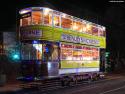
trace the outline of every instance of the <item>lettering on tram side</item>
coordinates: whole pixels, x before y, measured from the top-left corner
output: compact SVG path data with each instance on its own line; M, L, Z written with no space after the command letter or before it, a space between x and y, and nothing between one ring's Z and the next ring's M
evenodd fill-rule
M31 12L27 12L29 13L22 14L21 13L20 18L24 18L29 17L31 16Z
M41 38L42 34L42 31L40 30L22 30L21 33L21 37L24 38L35 38L33 37L37 38Z
M99 45L99 40L92 39L80 37L79 36L75 36L66 34L62 34L61 39L61 40L70 42L79 43L93 45Z

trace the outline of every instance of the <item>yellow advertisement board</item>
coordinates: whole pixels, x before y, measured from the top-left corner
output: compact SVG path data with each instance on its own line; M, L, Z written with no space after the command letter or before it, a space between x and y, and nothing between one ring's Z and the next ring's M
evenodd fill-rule
M98 68L99 66L99 61L71 61L63 60L59 63L61 64L61 68Z

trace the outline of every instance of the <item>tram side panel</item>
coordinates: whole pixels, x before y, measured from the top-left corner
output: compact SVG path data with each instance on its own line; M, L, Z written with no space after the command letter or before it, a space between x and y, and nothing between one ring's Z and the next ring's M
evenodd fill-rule
M60 53L61 51L60 55L61 53L60 65L61 65L59 70L59 74L67 74L74 73L78 74L79 73L94 72L99 72L100 67L99 64L100 66L99 56L100 58L99 54L100 56L99 51L100 51L99 48L92 47L83 45L76 44L70 43L61 43L62 47L59 49L61 49Z
M25 47L20 48L22 49L22 55L21 53L22 57L21 66L22 75L26 77L37 77L52 76L58 76L59 66L59 61L58 59L59 57L55 57L57 56L58 56L58 46L57 48L56 44L54 44L51 42L47 43L49 42L41 41L41 43L37 44L32 44L31 39L29 43L25 41L26 43L25 42ZM40 46L38 45L42 45L41 48L37 48L37 46ZM38 51L39 49L42 53L43 54L39 53L38 52L40 51ZM23 41L22 44L23 45L24 45ZM52 47L55 46L55 48ZM53 55L55 55L55 54L56 53L56 56ZM28 60L25 60L26 59Z

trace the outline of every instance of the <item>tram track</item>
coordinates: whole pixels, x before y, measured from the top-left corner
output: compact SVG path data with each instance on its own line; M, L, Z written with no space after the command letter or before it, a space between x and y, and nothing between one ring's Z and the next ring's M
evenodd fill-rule
M54 84L49 87L45 86L45 83L44 86L39 88L38 91L35 91L38 89L35 90L33 94L36 94L34 93L39 92L45 93L49 94L47 93L51 94L51 90L52 92L55 91L65 90L63 91L67 90L71 90L70 92L71 94L74 93L74 92L73 90L72 92L73 87L74 89L77 87L82 87L81 86L83 87L79 89L77 88L77 90L75 90L75 92L76 92L80 92L82 88L82 91L85 90L87 90L100 87L100 85L96 86L94 85L98 84L105 83L108 81L109 82L110 81L118 81L116 80L122 78L120 77L116 77L114 78L109 78L96 81L85 81L79 82L75 85L67 86L62 87L60 83L60 85L58 84L59 85L54 85ZM112 82L109 83L111 84Z
M82 93L81 92L85 92L87 91L91 92L91 90L97 90L97 92L99 88L102 87L111 87L109 86L113 87L113 89L117 88L117 85L120 87L124 86L125 82L125 80L120 77L116 77L116 78L101 80L103 81L97 81L89 83L79 84L75 86L71 87L64 88L64 87L58 90L59 89L55 90L58 91L53 93L50 91L45 93L48 94L80 94ZM111 89L106 89L108 88L104 89L103 93L104 92L109 90ZM95 94L100 94L98 93L92 93ZM83 93L81 94L85 94ZM85 93L86 94L88 93Z

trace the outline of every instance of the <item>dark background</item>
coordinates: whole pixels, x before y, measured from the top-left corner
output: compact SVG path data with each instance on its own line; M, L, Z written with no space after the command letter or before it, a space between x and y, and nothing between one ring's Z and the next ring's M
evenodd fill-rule
M106 1L100 0L14 0L16 1L12 0L9 1L5 0L6 1L1 1L0 6L0 32L2 32L8 30L8 32L10 28L15 28L18 21L17 18L19 18L18 11L23 8L27 7L36 6L43 6L47 7L63 12L80 18L102 25L106 27L107 37L107 51L110 51L112 56L112 58L116 58L118 55L118 53L121 58L125 58L125 19L125 2L121 3L118 2L112 3L105 0Z

